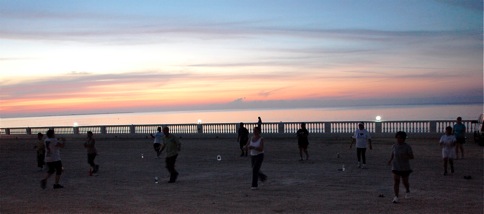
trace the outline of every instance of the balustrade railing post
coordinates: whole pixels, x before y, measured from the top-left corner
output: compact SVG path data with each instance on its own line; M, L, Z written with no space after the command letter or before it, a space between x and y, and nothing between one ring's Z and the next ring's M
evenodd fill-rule
M79 127L73 127L73 133L77 135L81 132L79 132Z
M329 122L324 122L324 132L327 133L331 133L331 123Z
M437 133L437 122L435 121L430 121L429 128L429 132L432 133Z
M278 125L278 133L285 133L284 127L284 123L281 121Z
M382 133L382 122L381 121L377 121L376 123L375 121L375 133Z
M197 133L201 133L199 134L203 133L203 128L202 124L197 124Z

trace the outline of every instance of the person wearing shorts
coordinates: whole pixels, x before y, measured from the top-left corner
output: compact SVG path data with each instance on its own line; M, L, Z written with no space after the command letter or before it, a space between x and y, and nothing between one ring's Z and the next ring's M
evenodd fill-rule
M464 157L464 153L463 144L465 143L466 139L465 134L466 128L464 124L462 124L462 119L461 117L457 117L457 122L453 127L453 133L456 139L456 144L455 148L456 152L456 158L454 159L458 159L459 154L459 150L460 150L462 160Z
M409 184L409 176L412 171L410 165L409 160L414 159L413 151L410 145L405 142L407 135L404 131L400 131L396 133L395 137L397 141L392 147L392 151L390 159L387 164L392 166L392 170L394 185L393 184L394 194L393 203L398 203L399 199L399 193L400 179L402 179L404 187L406 188L406 193L405 198L408 198L410 193Z
M445 134L440 138L439 143L442 149L442 156L444 163L444 174L442 175L446 176L448 174L447 167L449 163L450 165L451 173L454 173L454 166L453 161L456 157L456 144L457 140L455 136L453 135L452 134L452 127L448 126L447 128L446 126Z
M55 138L55 134L53 129L47 130L47 137L44 142L45 148L45 161L48 168L47 174L44 179L41 180L41 188L44 189L46 188L47 180L56 172L55 178L55 182L52 188L56 189L63 188L63 186L59 184L60 178L63 171L63 168L60 156L60 148L64 148L65 142L64 138L59 139Z

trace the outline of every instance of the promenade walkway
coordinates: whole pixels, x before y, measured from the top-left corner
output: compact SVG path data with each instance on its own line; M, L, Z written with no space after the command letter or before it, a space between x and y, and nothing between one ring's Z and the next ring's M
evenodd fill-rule
M152 146L152 139L99 138L97 144L100 155L95 159L100 165L99 176L88 176L88 165L82 138L68 138L66 147L61 151L65 172L61 179L64 189L52 189L53 177L49 181L47 189L42 190L38 184L45 172L37 172L33 138L0 138L0 213L483 213L483 148L473 143L465 144L466 158L455 162L456 173L451 176L443 176L441 154L437 138L417 139L409 135L408 143L413 147L416 159L411 161L414 171L410 178L412 198L402 199L399 204L392 204L392 176L387 162L394 139L390 138L374 138L373 150L367 152L368 169L356 168L356 152L349 148L349 138L333 139L311 138L309 150L311 156L309 161L299 162L297 144L294 138L266 138L266 156L261 170L270 177L257 191L250 190L251 171L249 158L239 157L238 145L234 138L182 139L182 150L176 166L180 174L178 183L167 184L168 174L164 166L164 159L156 159ZM155 175L161 178L159 185L154 183ZM343 172L338 170L344 164L347 169ZM221 154L222 160L217 162L216 156ZM473 179L462 178L470 175ZM381 193L386 197L378 197Z

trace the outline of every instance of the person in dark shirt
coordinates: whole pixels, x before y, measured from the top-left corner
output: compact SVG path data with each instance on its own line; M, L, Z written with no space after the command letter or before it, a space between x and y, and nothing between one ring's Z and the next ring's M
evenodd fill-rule
M241 157L247 156L247 152L244 148L245 144L246 145L249 138L249 134L248 130L244 127L244 123L241 122L238 131L238 137L237 141L239 142L239 146L241 151Z
M300 157L300 161L304 160L303 159L303 150L306 156L306 160L310 159L309 158L308 150L307 150L309 142L308 139L309 132L308 131L306 128L306 124L305 123L301 123L301 127L297 132L296 134L298 139L298 144Z
M162 137L163 142L161 146L161 151L165 150L166 152L166 156L165 160L166 164L166 167L170 174L170 179L168 183L175 183L178 177L179 173L176 171L175 166L176 160L181 149L181 144L178 138L174 135L169 132L169 127L164 126L162 130L164 135L163 139Z
M403 179L403 184L406 190L405 198L408 198L410 193L409 182L409 176L413 171L411 168L409 160L414 159L413 151L411 146L405 142L407 135L404 131L400 131L396 133L395 137L397 141L392 147L392 151L390 159L387 164L392 166L393 182L394 193L395 195L392 202L395 203L399 203L399 192L400 180Z

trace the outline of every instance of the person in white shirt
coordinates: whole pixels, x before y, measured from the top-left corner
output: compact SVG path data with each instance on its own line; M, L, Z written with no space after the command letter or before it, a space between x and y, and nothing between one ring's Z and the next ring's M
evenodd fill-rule
M56 189L63 188L63 186L59 184L60 178L63 171L63 168L60 156L60 148L64 148L65 142L64 138L59 139L55 138L55 134L53 129L47 130L47 137L44 142L45 146L45 161L48 168L47 174L44 179L41 180L41 188L44 189L46 188L47 179L56 171L55 182L52 188Z
M162 137L165 135L162 132L162 131L161 127L158 127L157 130L158 132L153 135L154 134L150 134L153 139L154 137L153 147L157 155L157 158L160 158L161 152L161 145Z
M260 127L254 127L253 131L253 135L251 138L244 147L247 151L248 150L251 157L251 163L253 175L252 176L252 184L251 189L253 190L257 190L258 188L258 179L259 179L263 182L267 180L267 176L260 171L264 157L264 140L261 136L261 131Z
M457 140L455 136L453 135L452 134L452 127L448 126L447 128L446 126L445 134L440 138L439 143L442 149L442 156L444 163L444 176L448 174L447 167L449 163L450 165L451 173L454 173L454 166L453 161L456 157L456 148L455 150Z
M369 146L370 150L372 149L371 138L370 134L369 133L364 127L364 123L362 122L358 124L358 129L356 129L352 137L352 141L350 147L352 149L352 145L356 142L358 165L357 163L358 168L366 168L366 155L367 141ZM362 162L364 164L361 164L361 160Z

